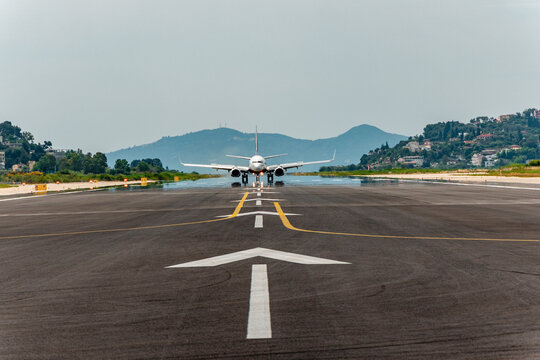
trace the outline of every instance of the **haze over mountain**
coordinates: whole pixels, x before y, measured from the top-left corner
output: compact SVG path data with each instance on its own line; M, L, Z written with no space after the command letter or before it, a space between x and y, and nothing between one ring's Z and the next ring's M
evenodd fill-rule
M179 136L164 137L153 143L123 149L106 154L110 166L114 166L116 159L126 159L130 161L145 158L158 158L162 160L164 166L186 172L196 171L201 173L216 172L210 169L185 167L180 164L179 159L185 162L208 164L212 163L246 165L247 160L228 158L225 154L248 156L255 154L255 138L254 133L244 133L228 128L218 128L216 129L198 131ZM269 160L269 164L298 161L308 161L330 159L336 149L336 158L333 164L340 165L354 163L358 163L362 155L386 142L391 146L408 137L400 135L388 133L370 125L359 125L336 137L314 140L297 139L281 134L259 133L259 152L262 156L284 153L289 154L280 158ZM318 170L320 165L313 165L300 168L306 171Z

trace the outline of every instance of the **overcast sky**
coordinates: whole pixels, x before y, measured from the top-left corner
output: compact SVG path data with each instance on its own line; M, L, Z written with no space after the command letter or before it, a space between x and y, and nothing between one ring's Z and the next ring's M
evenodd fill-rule
M81 148L86 151L110 151L129 146L152 142L160 138L222 125L252 133L256 124L262 132L276 132L307 139L335 136L359 124L372 124L387 131L409 135L419 134L427 123L452 120L466 121L480 115L494 116L540 106L540 0L448 0L254 1L199 0L179 1L102 0L98 1L0 0L0 121L10 121L33 133L39 141L50 139L57 148Z

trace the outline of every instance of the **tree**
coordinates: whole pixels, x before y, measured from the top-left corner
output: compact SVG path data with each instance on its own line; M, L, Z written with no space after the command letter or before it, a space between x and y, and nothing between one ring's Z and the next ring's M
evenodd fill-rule
M136 169L140 172L145 172L150 171L150 164L144 161L140 161L137 165Z
M117 159L115 163L114 168L117 173L125 174L129 174L130 170L130 167L128 161L125 159Z
M53 155L49 154L45 154L47 155L42 156L39 160L34 166L34 170L40 171L46 173L51 173L56 171L56 159Z
M7 167L5 168L10 168L15 164L24 164L28 162L30 158L30 157L27 151L23 148L12 148L5 151L6 162L5 166Z
M102 152L97 152L93 157L91 153L86 154L83 161L83 169L84 173L88 173L99 174L105 173L107 168L107 160L105 154L101 153Z
M95 173L105 173L107 168L107 159L105 154L100 152L97 152L94 156L93 158Z
M43 146L44 149L46 150L52 148L52 142L50 141L44 141Z
M12 123L8 121L4 121L6 122L0 123L0 136L2 136L5 138L13 137L18 138L22 138L21 130L20 127L12 125Z
M28 142L29 143L33 143L34 139L34 136L29 132L24 131L23 133L22 131L22 138Z
M83 169L84 156L81 150L79 148L77 151L71 150L67 151L65 156L61 159L59 167L61 171L69 170L74 171L82 171Z

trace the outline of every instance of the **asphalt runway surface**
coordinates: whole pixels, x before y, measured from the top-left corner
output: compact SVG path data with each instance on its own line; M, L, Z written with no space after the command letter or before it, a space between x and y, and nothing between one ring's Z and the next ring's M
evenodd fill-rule
M0 203L0 359L540 359L540 190L439 184L380 182L368 185L318 186L286 186L258 189L238 187L85 192L32 197ZM210 258L210 266L193 262ZM214 258L243 250L237 255Z

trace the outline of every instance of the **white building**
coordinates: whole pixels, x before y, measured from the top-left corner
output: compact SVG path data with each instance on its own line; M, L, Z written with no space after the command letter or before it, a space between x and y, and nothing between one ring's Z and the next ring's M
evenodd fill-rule
M405 145L405 148L409 149L409 151L413 153L418 151L420 147L419 142L415 141L411 141L406 144L408 145Z
M482 166L483 156L481 153L477 153L473 155L472 154L471 161L472 165L475 166Z
M485 163L484 163L486 167L494 167L498 159L497 155L495 154L491 154L493 155L488 155L484 156L485 159Z
M0 170L5 170L5 152L1 151L0 152Z
M423 166L424 160L423 156L406 156L398 159L398 163L405 165L412 165L415 167L419 167Z

